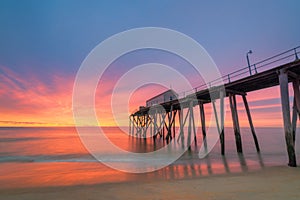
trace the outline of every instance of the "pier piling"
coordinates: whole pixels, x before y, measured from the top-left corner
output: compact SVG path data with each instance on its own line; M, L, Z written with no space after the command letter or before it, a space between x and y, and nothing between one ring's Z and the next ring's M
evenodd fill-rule
M202 102L200 102L199 105L200 116L201 124L202 131L203 141L206 139L206 128L205 115L204 106Z
M289 160L288 165L293 167L297 167L296 161L295 150L294 146L292 129L290 113L289 95L288 86L288 75L286 71L282 69L282 70L279 71L279 80L281 99L282 111L284 127L286 143Z
M239 123L237 109L236 101L236 97L235 94L229 94L230 106L232 115L232 119L234 131L236 144L237 151L238 153L242 153L243 151L242 147L242 143L241 139Z
M246 95L242 95L242 97L244 104L248 119L248 120L250 127L251 131L254 141L257 152L260 152L260 149L257 137L255 131L254 126L252 120L252 118L250 112L249 106L247 100Z

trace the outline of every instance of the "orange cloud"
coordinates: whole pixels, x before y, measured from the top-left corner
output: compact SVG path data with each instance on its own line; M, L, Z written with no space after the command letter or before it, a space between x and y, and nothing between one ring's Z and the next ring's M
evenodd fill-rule
M0 81L0 101L1 119L0 126L32 126L30 125L38 126L42 126L73 125L71 106L71 102L73 78L60 75L53 75L51 78L51 83L47 84L36 77L25 77L18 74L5 67L1 67Z
M47 78L49 82L43 81L41 77L38 77L33 74L29 77L20 75L9 69L2 66L0 70L0 126L73 126L72 100L72 96L74 77L61 74L54 74ZM251 111L253 121L255 126L282 126L282 119L279 88L277 87L267 89L249 93L247 97ZM118 93L118 97L123 100L122 98L128 98L117 106L126 107L126 112L114 114L123 117L119 125L128 126L128 116L141 106L145 106L145 101L155 95L167 89L162 86L151 84L136 89L132 94L128 94L126 87ZM100 82L95 95L95 108L101 126L114 126L117 124L111 107L112 99L112 92L116 80L106 78L105 81ZM237 97L240 126L245 127L249 126L241 97ZM227 99L226 102L226 117L225 126L232 126L231 115ZM210 105L205 105L206 110L207 120L210 119L212 112ZM86 123L80 125L98 125L89 123L88 117ZM199 114L198 110L198 106L195 110L195 114ZM291 88L290 95L293 95Z

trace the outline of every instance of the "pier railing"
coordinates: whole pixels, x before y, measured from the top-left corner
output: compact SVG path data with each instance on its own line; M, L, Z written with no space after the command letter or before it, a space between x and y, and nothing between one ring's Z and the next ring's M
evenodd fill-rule
M192 89L193 90L186 91L179 93L179 98L183 98L198 91L199 91L224 84L228 84L229 83L237 80L243 78L257 74L257 73L265 71L272 68L272 67L281 65L290 62L294 59L294 60L298 60L300 56L300 46L296 47L280 53L251 65L240 69L231 73L225 75L219 78L198 86Z

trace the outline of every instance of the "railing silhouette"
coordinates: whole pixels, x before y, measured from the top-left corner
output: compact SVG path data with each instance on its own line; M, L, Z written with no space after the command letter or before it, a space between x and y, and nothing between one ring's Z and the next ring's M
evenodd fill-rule
M179 98L183 98L198 91L199 91L224 84L227 84L236 80L257 74L258 72L262 72L272 68L276 63L276 66L290 62L292 57L296 60L300 59L299 58L300 52L300 46L296 47L288 50L258 62L249 66L245 67L216 79L204 84L198 86L190 90L179 93Z

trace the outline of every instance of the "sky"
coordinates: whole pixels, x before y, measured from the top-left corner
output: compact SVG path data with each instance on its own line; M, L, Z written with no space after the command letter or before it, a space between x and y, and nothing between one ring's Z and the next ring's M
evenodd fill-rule
M0 0L0 126L70 126L74 125L72 109L72 93L76 74L87 55L101 42L113 35L133 28L150 27L163 27L181 32L192 38L203 46L215 62L222 75L229 73L247 65L246 54L250 48L254 52L249 56L251 64L273 55L300 45L300 31L298 11L300 2L296 0L261 1L257 0L247 1L174 1L155 0L151 1L78 1L57 0L45 1L31 1ZM111 111L110 99L113 88L121 75L135 65L154 61L171 65L180 68L185 75L190 77L193 86L201 85L201 78L193 77L193 72L187 67L185 62L165 52L147 50L140 52L134 52L119 59L107 70L102 82L97 89L95 98L97 113L102 119L101 124L105 126L115 125ZM255 126L282 126L280 109L279 88L275 88L249 93L248 98ZM128 101L129 113L144 104L147 99L168 88L153 84L139 88ZM243 106L238 106L241 113L241 126L247 126L243 111ZM120 125L127 125L126 119ZM226 120L226 125L230 126L231 122ZM92 125L87 121L85 125Z

